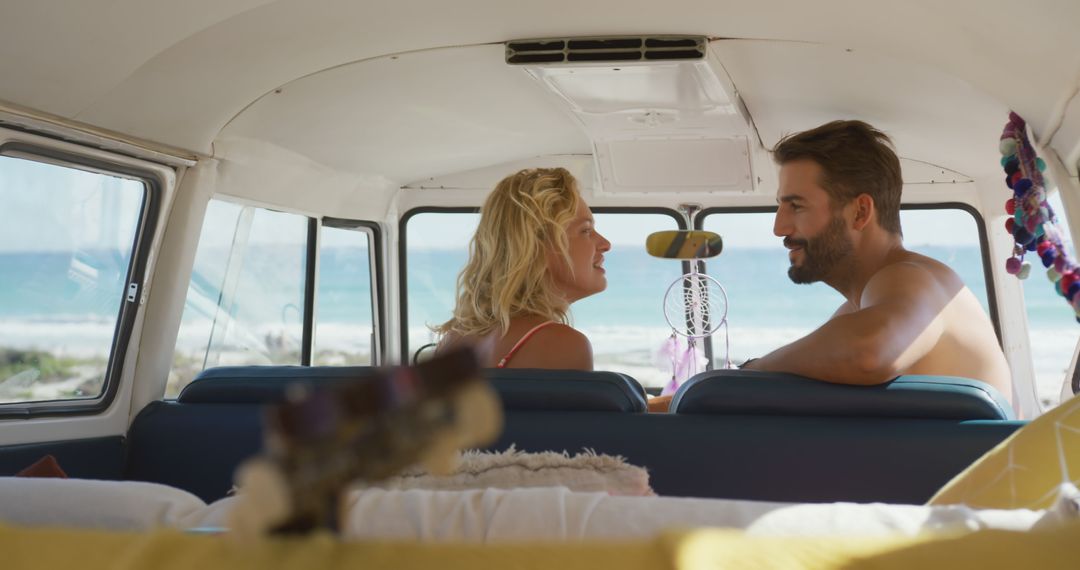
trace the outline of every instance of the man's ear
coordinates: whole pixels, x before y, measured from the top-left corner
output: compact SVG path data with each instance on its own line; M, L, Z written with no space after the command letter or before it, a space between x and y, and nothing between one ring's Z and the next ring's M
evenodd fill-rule
M852 202L855 210L854 214L853 229L860 231L865 228L868 223L875 218L875 205L872 198L869 194L864 193L858 195Z

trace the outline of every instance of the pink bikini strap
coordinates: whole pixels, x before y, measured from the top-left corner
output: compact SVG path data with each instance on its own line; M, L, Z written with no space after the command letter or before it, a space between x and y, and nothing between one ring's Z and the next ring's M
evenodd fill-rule
M547 321L534 327L524 334L519 340L499 362L495 368L505 368L508 362L521 347L528 341L531 336L539 330L547 326L556 323L553 321Z

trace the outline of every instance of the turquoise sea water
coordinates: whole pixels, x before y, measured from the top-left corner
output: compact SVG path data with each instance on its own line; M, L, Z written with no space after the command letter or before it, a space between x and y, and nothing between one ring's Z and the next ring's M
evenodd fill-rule
M95 251L75 253L32 252L0 253L0 320L73 321L114 318L119 307L126 268L126 251ZM839 296L824 284L794 285L786 278L787 252L779 247L726 252L708 263L707 272L721 282L728 292L731 322L780 327L815 325L830 314L840 302ZM668 285L683 271L680 262L652 258L641 252L617 247L605 257L609 289L574 305L574 318L580 325L651 326L662 324L661 300ZM463 250L428 250L411 252L408 265L409 327L443 322L453 302L456 277L467 257ZM320 291L320 320L353 322L369 317L369 286L345 260L349 252L323 251ZM277 252L268 247L266 251L250 255L251 274L279 274L282 279L259 282L250 297L241 300L244 305L278 305L294 302L302 273L293 250ZM1037 274L1026 283L1025 294L1029 319L1033 326L1070 326L1076 324L1065 304ZM923 247L918 250L952 266L986 306L986 294L980 253L974 248ZM220 275L195 275L195 286L205 296L213 298L220 284Z

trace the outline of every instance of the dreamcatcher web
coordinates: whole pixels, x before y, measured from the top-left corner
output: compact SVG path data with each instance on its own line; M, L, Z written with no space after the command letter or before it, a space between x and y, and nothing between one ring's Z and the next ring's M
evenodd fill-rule
M695 375L698 371L697 352L698 340L711 336L723 328L724 334L724 368L731 368L730 353L730 342L727 327L728 298L725 289L715 278L697 271L698 262L694 259L691 263L692 270L673 281L666 290L663 302L664 316L672 331L668 341L672 364L672 379L661 393L665 395L675 392L682 381ZM679 336L686 340L685 350L679 346Z
M674 333L684 337L703 338L713 334L726 325L727 311L727 295L723 287L717 280L706 274L691 272L680 277L670 284L665 294L664 308L665 318Z

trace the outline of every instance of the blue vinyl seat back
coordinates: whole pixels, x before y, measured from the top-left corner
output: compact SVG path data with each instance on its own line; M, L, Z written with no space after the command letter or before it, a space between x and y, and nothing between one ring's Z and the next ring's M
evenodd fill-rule
M136 416L127 434L128 451L125 478L167 484L187 490L207 501L219 500L231 489L234 471L239 464L263 448L262 423L264 406L284 401L290 389L300 386L313 388L337 386L372 378L377 369L373 367L234 366L207 369L184 388L175 402L152 402Z
M379 369L367 366L227 366L207 369L201 373L181 391L177 399L180 403L247 404L266 404L283 402L291 386L318 387L331 387L372 378Z
M644 398L637 383L617 374L505 370L485 372L505 401L506 428L492 449L505 449L510 443L525 451L579 451L588 447L599 453L622 455L649 470L654 490L665 495L785 501L855 501L922 502L969 463L1024 424L1017 421L910 418L901 414L867 418L866 413L828 416L775 408L747 408L743 411L643 414ZM222 498L231 489L235 468L263 447L262 405L279 401L294 382L327 383L350 382L373 370L369 368L244 367L208 370L173 402L153 402L138 414L129 430L125 478L167 484L191 491L208 502ZM678 407L688 405L691 386L679 395ZM573 397L543 394L569 389ZM834 387L814 382L814 386L830 391ZM707 384L697 378L691 384Z
M503 402L504 410L511 411L536 410L574 412L579 411L641 413L647 409L644 389L636 380L625 374L602 371L552 370L540 369L486 369L485 375Z
M190 404L156 401L141 410L132 423L127 435L128 451L126 479L164 484L187 490L209 503L225 497L232 487L234 471L244 460L258 453L263 448L262 405L229 403L215 404Z
M887 383L873 386L856 386L828 383L788 374L743 370L718 370L698 374L682 385L671 401L671 411L680 414L714 414L896 418L913 418L967 420L1014 420L1015 416L1011 406L994 387L980 381L956 377L917 375L901 376Z

